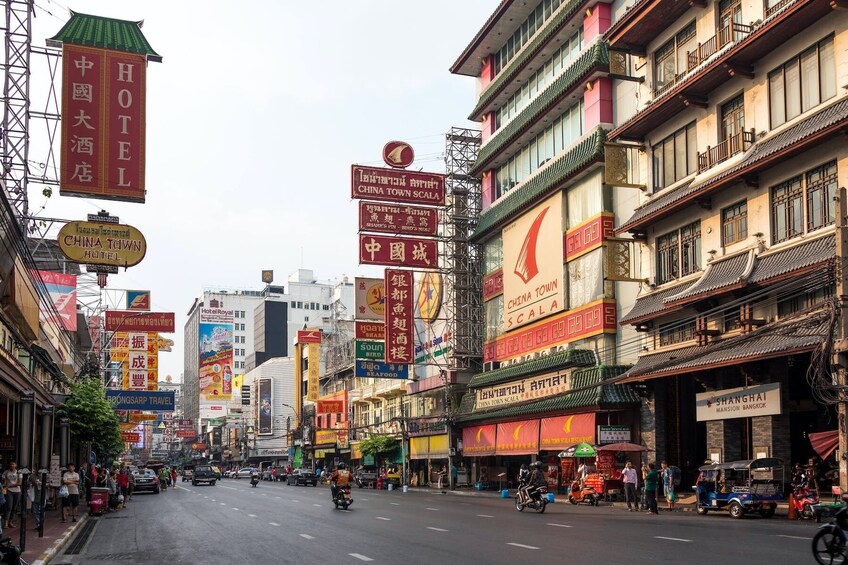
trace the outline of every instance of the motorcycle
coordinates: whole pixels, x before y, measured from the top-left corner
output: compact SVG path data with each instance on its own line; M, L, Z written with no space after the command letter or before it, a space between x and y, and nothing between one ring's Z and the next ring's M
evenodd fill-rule
M353 502L350 486L346 485L347 486L340 486L336 488L336 493L333 502L336 508L340 508L338 507L341 506L346 510Z
M581 502L586 502L591 506L598 506L600 497L593 487L585 485L581 487L579 480L576 480L571 483L568 499L570 503L575 505Z
M27 562L21 558L21 551L19 547L12 544L12 538L8 537L0 539L0 563L7 565L27 565Z
M816 517L814 509L815 505L819 504L819 499L808 487L805 482L795 488L793 494L793 507L798 516L803 519L813 519Z
M521 490L516 494L515 501L515 509L522 513L525 507L535 510L539 513L544 513L548 502L547 499L547 486L539 486L528 499L525 493Z
M822 565L831 565L835 563L845 563L848 558L848 551L846 551L846 535L845 531L848 530L848 507L844 507L836 513L832 521L820 527L812 540L812 550L816 562Z
M255 487L258 485L259 481L259 476L255 474L252 474L250 480L251 487Z

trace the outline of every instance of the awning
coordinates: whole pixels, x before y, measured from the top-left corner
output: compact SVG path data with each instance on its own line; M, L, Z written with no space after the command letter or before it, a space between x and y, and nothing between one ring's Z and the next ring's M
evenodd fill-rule
M463 455L471 457L490 456L495 455L496 443L496 425L487 425L468 427L463 429Z
M838 430L824 432L810 433L809 437L812 447L821 458L823 460L827 459L838 447L839 443Z
M560 450L582 442L595 443L595 412L550 418L542 418L541 423L541 450Z
M537 419L497 424L497 432L496 455L514 455L537 454L539 451L539 439L540 421Z
M449 455L449 443L447 434L443 434L441 435L429 436L429 458L447 458Z
M409 440L410 452L409 459L425 459L428 457L429 449L429 438L425 435L420 437L411 437Z
M441 434L432 436L423 436L413 437L409 439L409 447L410 459L426 459L447 458L449 453L449 443L447 434Z

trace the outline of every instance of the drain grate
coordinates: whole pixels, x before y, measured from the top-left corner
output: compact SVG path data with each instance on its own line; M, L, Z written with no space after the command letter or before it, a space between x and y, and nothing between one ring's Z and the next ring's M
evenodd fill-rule
M97 521L89 518L82 526L79 532L64 552L66 554L79 554L82 550L92 533Z
M111 520L118 519L129 518L129 516L127 515L121 515L119 516L107 516L103 518L106 520Z

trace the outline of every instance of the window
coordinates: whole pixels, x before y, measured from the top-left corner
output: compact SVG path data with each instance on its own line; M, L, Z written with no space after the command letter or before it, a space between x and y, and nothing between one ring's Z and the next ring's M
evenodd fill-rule
M494 67L495 73L500 72L519 51L523 45L527 43L537 30L542 28L544 24L557 10L562 2L562 0L542 0L536 7L516 29L515 33L504 43L502 48L494 55Z
M722 244L725 246L741 241L747 238L747 204L745 200L722 210Z
M668 137L653 147L653 159L654 189L656 190L666 187L687 176L696 172L697 162L697 152L695 128L695 123L693 122Z
M693 21L673 38L658 49L654 54L654 70L655 74L654 87L655 93L675 83L678 75L683 73L687 68L688 52L692 50L696 43L696 33L695 22Z
M724 140L731 138L741 133L744 129L744 108L743 95L741 94L721 106L721 139Z
M769 73L769 98L771 127L774 128L792 119L836 95L836 76L834 54L834 40L831 35Z
M835 223L835 205L834 200L837 181L837 162L833 161L772 187L772 239L775 244L798 236L804 233L805 225L808 232ZM806 199L806 212L803 210ZM806 213L806 222L803 221Z
M801 294L795 294L778 302L778 317L782 318L805 309L815 306L834 296L835 296L835 284L829 284L831 285Z
M601 298L612 297L612 285L605 282L603 278L603 263L604 257L603 250L599 249L584 255L567 263L566 268L568 280L567 289L567 307L571 309L579 307Z
M671 345L691 340L695 338L695 320L690 321L676 322L659 326L659 342L661 346Z
M700 270L701 240L700 221L682 227L675 231L657 238L657 283L661 284L680 277L686 276Z

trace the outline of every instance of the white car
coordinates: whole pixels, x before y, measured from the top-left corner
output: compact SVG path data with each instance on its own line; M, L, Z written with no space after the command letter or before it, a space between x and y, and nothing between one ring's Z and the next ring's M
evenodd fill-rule
M254 473L258 474L259 472L258 468L252 467L244 467L237 472L235 476L236 479L245 478L249 478Z

